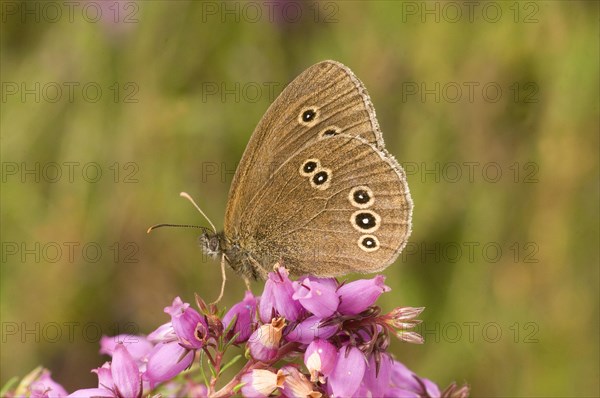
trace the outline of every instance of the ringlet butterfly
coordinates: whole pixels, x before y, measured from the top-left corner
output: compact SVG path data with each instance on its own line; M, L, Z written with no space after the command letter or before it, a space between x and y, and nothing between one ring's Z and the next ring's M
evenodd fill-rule
M339 62L327 60L309 67L289 84L267 110L252 134L232 181L227 204L223 232L205 230L200 239L203 250L209 255L221 258L223 277L225 262L246 279L265 279L276 263L282 264L293 274L309 274L321 277L335 276L353 272L368 273L380 271L394 262L406 244L411 231L412 203L404 171L394 157L387 152L371 100L364 86L349 68Z

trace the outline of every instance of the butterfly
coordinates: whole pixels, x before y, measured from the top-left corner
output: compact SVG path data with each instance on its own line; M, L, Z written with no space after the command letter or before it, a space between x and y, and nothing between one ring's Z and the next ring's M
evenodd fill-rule
M381 271L395 261L409 239L413 206L404 170L386 149L372 103L365 87L349 68L338 62L327 60L309 67L291 82L270 106L254 130L234 176L229 194L223 232L205 230L200 239L203 250L211 256L218 257L246 279L265 279L276 263L282 264L293 274L310 274L321 277L330 277L354 272L367 273Z

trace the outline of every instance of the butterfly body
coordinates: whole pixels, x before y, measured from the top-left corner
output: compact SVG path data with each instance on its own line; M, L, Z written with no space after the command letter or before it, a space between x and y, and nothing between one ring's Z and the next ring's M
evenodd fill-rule
M223 233L204 233L201 239L205 253L222 256L236 272L253 279L264 279L275 263L280 262L294 274L311 274L319 276L333 276L353 272L369 273L384 269L396 259L410 235L412 204L404 172L396 160L386 151L373 106L364 86L348 68L336 61L324 61L309 68L288 85L267 111L252 135L233 180L229 195Z

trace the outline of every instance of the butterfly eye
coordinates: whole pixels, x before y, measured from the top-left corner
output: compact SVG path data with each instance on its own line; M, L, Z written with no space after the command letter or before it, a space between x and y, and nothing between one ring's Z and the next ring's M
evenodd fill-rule
M368 232L368 233L376 231L379 228L381 220L380 216L376 213L372 211L368 210L362 210L354 213L351 217L351 222L355 229L361 232Z
M319 167L319 160L317 159L308 159L301 165L300 170L300 174L305 177L312 176Z
M349 201L353 206L358 208L363 209L370 207L374 203L375 199L373 193L369 187L365 186L359 186L350 190L348 197Z
M299 118L299 122L304 125L309 126L310 126L314 125L317 121L318 113L317 114L317 109L314 107L310 107L305 109L300 113Z
M380 246L378 239L373 235L362 235L358 240L358 245L363 251L370 252L377 250Z

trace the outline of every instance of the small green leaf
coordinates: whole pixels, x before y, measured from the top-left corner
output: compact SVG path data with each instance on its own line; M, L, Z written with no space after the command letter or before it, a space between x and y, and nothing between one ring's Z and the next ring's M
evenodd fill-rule
M225 335L227 335L231 329L235 326L236 323L238 318L238 314L235 314L231 321L230 321L228 326L225 329L223 333Z
M238 354L226 364L221 368L220 373L221 374L227 369L233 365L240 359L242 358L242 354Z
M248 383L243 382L235 386L232 390L233 393L237 393L243 386L247 384Z
M200 369L203 379L204 382L207 387L209 386L208 378L207 377L204 368L204 351L201 351L200 354Z
M225 352L231 345L235 343L241 332L238 332L228 341L225 343L221 352Z
M7 381L0 391L0 397L3 397L8 396L8 392L18 381L18 377L14 376L16 377L13 377Z

